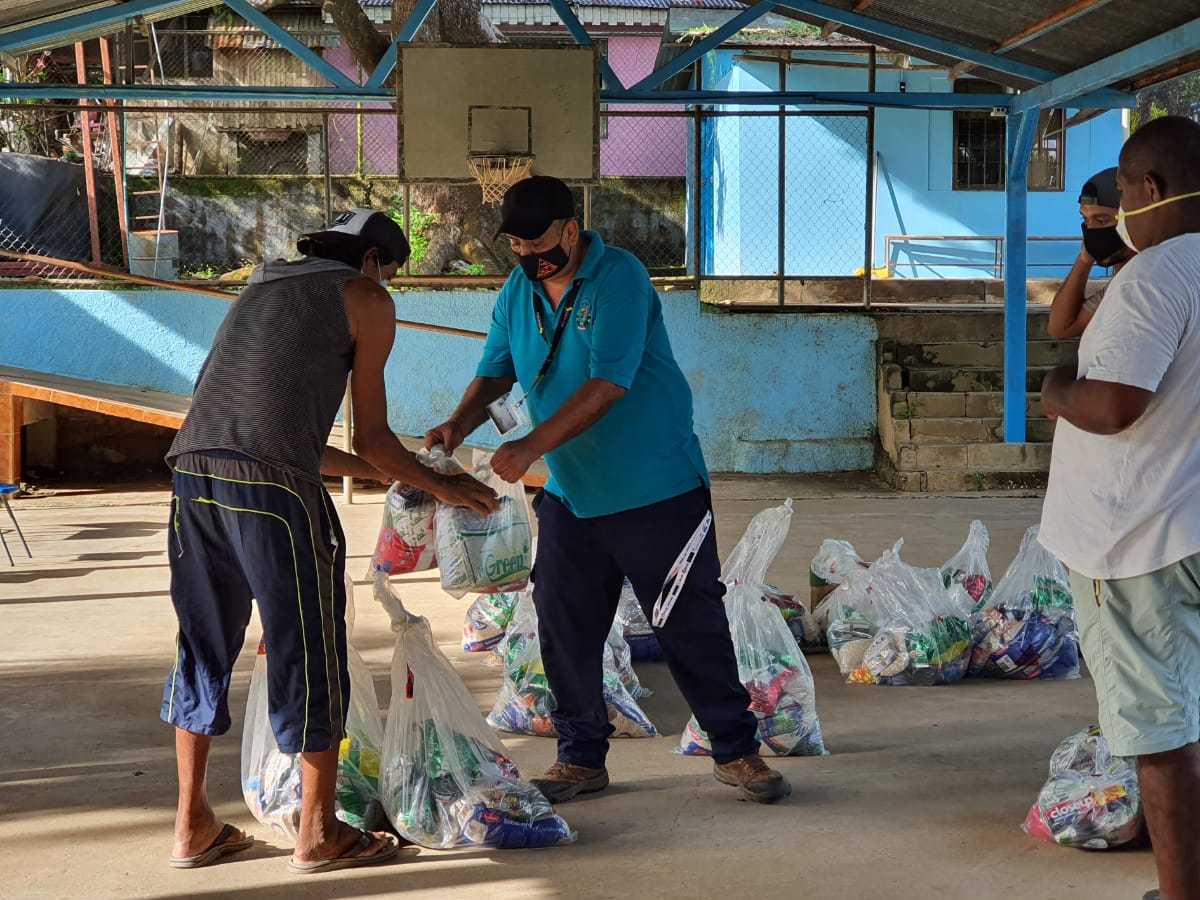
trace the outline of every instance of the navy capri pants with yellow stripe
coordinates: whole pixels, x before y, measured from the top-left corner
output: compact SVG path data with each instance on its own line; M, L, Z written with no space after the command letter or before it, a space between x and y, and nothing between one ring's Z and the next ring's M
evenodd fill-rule
M210 451L183 455L174 460L174 492L169 544L172 601L179 621L176 658L164 688L162 720L193 733L218 736L231 728L228 695L232 670L244 642L253 599L257 598L267 652L270 723L282 753L324 751L337 747L343 735L350 686L346 658L345 607L345 540L331 500L322 486L237 453Z

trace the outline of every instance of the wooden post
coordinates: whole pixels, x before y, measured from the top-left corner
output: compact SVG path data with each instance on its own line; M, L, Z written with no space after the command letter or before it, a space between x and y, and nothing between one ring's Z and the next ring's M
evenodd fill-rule
M102 259L97 208L90 112L85 110L81 112L85 183L87 195L92 261L101 264ZM75 54L78 84L86 86L86 69L84 43L77 41L75 45ZM87 100L80 98L80 106L86 105Z
M124 140L118 125L118 118L116 112L116 101L110 99L105 101L111 110L106 113L119 224L123 257L126 269L129 264L127 202L126 201L124 157L122 150ZM104 84L109 85L114 84L114 74L110 43L107 37L99 38Z
M21 398L13 393L10 384L0 382L0 483L9 484L19 484L21 480L21 430L23 418L23 404Z

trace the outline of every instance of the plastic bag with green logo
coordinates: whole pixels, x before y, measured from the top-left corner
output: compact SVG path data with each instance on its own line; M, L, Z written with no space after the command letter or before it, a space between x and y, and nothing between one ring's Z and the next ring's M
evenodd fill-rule
M490 454L475 453L472 474L495 491L500 501L499 509L486 517L472 510L439 504L435 519L435 537L443 590L460 599L469 593L486 594L521 590L527 585L533 562L533 539L530 508L522 484L507 484L491 471Z

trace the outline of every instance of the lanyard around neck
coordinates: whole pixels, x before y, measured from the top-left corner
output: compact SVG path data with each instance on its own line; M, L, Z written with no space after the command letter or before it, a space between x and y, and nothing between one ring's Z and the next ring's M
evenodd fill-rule
M549 349L547 355L540 368L535 379L526 394L527 397L546 375L551 367L562 341L567 324L572 315L577 291L577 285L573 285L564 297L563 303L555 329L551 338ZM536 290L531 293L536 323L540 335L545 338L545 328Z

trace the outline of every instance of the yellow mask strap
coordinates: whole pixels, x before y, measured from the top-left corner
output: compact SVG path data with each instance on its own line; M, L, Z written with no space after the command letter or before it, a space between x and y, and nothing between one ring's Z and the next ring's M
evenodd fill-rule
M1200 191L1195 191L1185 194L1166 198L1162 200L1134 210L1128 211L1121 209L1119 211L1120 216L1126 218L1140 214L1177 201L1195 197L1200 197Z

